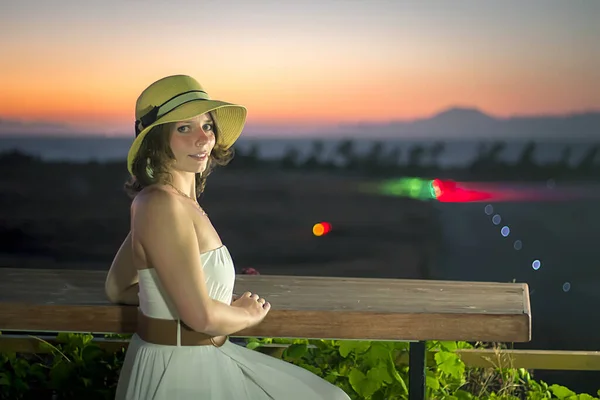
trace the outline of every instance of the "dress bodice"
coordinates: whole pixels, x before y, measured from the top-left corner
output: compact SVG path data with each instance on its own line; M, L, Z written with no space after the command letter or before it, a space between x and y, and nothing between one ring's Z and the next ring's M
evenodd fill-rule
M220 247L201 254L201 258L202 266L205 277L205 281L209 296L214 299L229 304L231 300L235 281L235 271L232 258L226 246ZM144 314L151 317L165 319L179 319L178 314L173 302L161 283L158 274L154 268L138 270L139 282L139 307Z

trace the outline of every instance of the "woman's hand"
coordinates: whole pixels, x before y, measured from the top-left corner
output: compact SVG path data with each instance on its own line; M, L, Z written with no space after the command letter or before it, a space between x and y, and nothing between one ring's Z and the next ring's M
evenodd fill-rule
M249 315L251 320L251 326L258 325L264 319L271 308L271 304L263 298L259 298L258 294L253 294L250 292L246 292L238 297L232 302L231 306L243 308Z

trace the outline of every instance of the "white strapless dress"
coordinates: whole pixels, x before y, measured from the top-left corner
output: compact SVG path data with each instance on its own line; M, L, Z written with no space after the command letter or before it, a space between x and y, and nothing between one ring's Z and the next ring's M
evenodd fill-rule
M194 399L235 400L249 399L300 400L320 399L327 400L350 400L349 396L339 388L307 370L287 362L227 341L222 347L206 346L170 346L153 344L144 341L135 333L129 345L119 379L116 395L116 400L190 400ZM227 248L223 246L201 255L207 288L211 298L230 304L235 280L235 269ZM177 311L161 284L154 268L139 271L139 298L141 311L149 317L178 320Z

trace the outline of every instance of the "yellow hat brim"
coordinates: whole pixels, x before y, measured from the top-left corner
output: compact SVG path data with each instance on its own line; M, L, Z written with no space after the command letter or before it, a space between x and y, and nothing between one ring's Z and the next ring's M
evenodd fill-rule
M213 112L217 129L217 144L227 149L231 147L240 136L245 124L247 113L247 109L243 106L215 100L202 100L200 101L194 101L183 104L160 118L149 126L144 128L136 138L129 149L127 162L129 173L133 176L132 166L141 144L149 131L154 127L158 125L186 120L209 112Z

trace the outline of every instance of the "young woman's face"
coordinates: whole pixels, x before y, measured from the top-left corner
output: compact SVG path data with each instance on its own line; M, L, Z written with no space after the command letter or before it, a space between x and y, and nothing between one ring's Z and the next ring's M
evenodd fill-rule
M210 113L206 113L188 120L175 123L171 128L170 137L170 146L172 151L175 156L175 164L172 166L177 170L188 172L199 173L204 171L208 164L211 152L215 144L214 122L211 117Z

